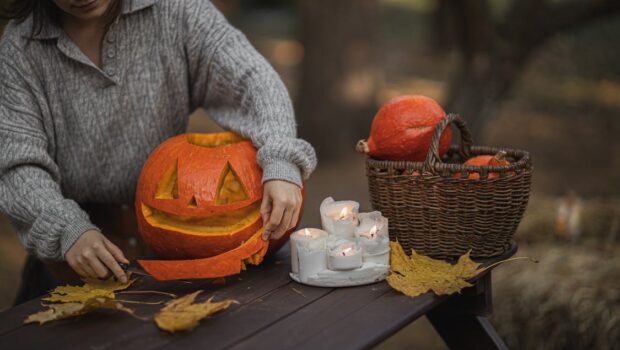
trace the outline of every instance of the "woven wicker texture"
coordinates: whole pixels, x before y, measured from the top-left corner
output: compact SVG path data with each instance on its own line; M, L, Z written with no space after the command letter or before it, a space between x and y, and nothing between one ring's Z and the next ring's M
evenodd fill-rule
M424 162L382 161L367 157L366 168L372 206L389 219L389 231L390 239L399 241L409 254L412 248L419 253L437 258L450 259L471 250L472 257L478 258L495 256L501 254L510 247L511 238L515 232L526 208L529 197L532 167L529 153L521 150L474 146L471 135L463 119L455 114L449 114L436 128L427 158ZM460 146L452 146L442 161L439 155L438 146L441 133L452 122L461 132ZM470 156L485 155L494 155L501 150L505 151L510 164L484 167L462 165ZM467 179L471 172L480 173L480 179ZM499 177L489 178L488 173L498 173Z

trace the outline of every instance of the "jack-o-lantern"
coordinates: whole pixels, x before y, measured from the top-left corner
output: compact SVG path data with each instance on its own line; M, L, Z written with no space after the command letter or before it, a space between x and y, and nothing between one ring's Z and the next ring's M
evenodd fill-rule
M220 277L238 273L249 263L257 265L261 262L269 247L269 242L262 241L263 225L260 211L263 189L261 181L262 171L256 161L256 150L250 141L230 132L210 134L183 134L170 138L154 150L144 165L138 184L135 201L139 230L144 240L158 256L167 259L184 259L180 260L143 260L139 263L157 279L206 278ZM280 240L271 245L279 248L289 236L290 232Z

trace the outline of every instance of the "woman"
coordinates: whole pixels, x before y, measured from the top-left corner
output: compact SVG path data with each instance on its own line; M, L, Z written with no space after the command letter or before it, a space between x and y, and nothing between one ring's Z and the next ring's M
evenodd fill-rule
M124 253L101 233L81 207L80 203L132 203L139 171L149 153L164 140L186 130L189 113L203 106L220 125L251 139L258 150L257 160L263 169L264 197L261 210L267 233L264 239L277 238L296 223L301 204L300 186L317 165L314 150L307 142L296 138L296 128L291 101L279 77L239 31L230 26L222 15L207 0L15 0L5 12L13 21L8 25L0 42L0 210L12 219L26 248L40 258L66 261L80 276L104 278L111 272L121 281L128 279L118 262L129 263Z

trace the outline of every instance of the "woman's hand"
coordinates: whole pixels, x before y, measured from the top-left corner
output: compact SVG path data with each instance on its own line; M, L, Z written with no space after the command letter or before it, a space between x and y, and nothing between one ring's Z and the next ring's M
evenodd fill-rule
M125 273L119 265L119 262L129 264L129 262L120 249L106 238L103 234L96 230L90 230L83 233L69 250L65 253L65 259L73 270L81 276L95 278L107 278L110 270L120 282L127 283L127 277Z
M264 183L264 190L263 199L260 212L262 217L265 228L263 239L278 239L297 224L302 202L301 190L297 185L284 181L276 180L272 180Z

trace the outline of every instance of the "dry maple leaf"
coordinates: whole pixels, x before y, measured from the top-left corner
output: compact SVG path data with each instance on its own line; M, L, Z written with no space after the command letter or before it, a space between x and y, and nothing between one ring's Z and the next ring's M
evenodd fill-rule
M498 264L519 259L529 259L537 263L534 259L520 257L504 260L487 267L481 268L481 264L472 261L469 252L461 256L454 265L444 261L417 254L414 249L410 257L406 255L400 243L391 241L391 265L390 274L386 279L390 286L408 296L413 297L432 291L437 295L449 295L460 291L464 288L472 286L467 280Z
M82 286L72 286L68 285L58 287L51 291L49 297L43 298L43 300L53 302L60 302L64 303L75 302L82 303L95 298L99 297L111 299L115 299L115 292L121 290L128 288L135 280L128 279L128 282L124 283L117 281L114 277L110 277L108 280L86 279L86 283Z
M452 294L472 285L466 280L475 276L480 272L479 268L480 264L473 262L469 257L469 252L459 258L457 264L452 265L444 261L434 259L418 254L413 249L410 258L406 255L400 243L396 242L390 242L391 246L391 270L387 280L391 287L411 297L414 297L425 293L431 291L438 295Z
M71 317L85 314L92 311L102 309L110 309L122 311L134 316L134 312L132 310L125 307L119 302L110 298L100 297L96 297L82 302L72 302L46 305L49 309L30 315L23 323L29 323L38 322L39 324L43 324L52 321Z
M212 298L202 303L193 303L195 299L202 291L197 291L193 293L171 301L165 306L155 315L154 320L158 327L163 330L170 332L189 330L197 326L200 320L227 308L232 304L237 302L233 300L226 300L219 302L212 302Z

